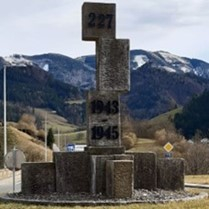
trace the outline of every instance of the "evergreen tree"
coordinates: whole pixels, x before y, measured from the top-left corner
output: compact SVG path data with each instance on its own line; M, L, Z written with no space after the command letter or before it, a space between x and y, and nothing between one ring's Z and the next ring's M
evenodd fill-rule
M53 145L53 144L55 140L52 128L51 127L48 131L47 138L47 145L51 150Z
M202 95L193 97L191 101L185 106L184 107L182 113L179 113L175 115L174 122L176 128L179 129L186 138L190 138L194 137L197 132L202 137L209 137L209 93L208 91L204 91Z

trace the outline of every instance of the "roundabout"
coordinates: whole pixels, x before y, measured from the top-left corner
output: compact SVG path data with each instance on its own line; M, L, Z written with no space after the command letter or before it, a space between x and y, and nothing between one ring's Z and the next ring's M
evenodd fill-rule
M40 205L58 205L81 206L88 206L111 205L117 205L149 203L152 204L165 203L172 202L187 201L198 200L208 198L208 193L202 192L198 194L194 194L184 191L169 191L157 189L156 191L150 191L142 189L143 190L135 190L134 193L133 198L114 199L103 196L98 194L96 195L91 195L87 193L65 194L61 195L56 193L48 195L24 195L21 193L12 193L1 195L0 200L3 202L10 203L14 202L15 203L31 204Z

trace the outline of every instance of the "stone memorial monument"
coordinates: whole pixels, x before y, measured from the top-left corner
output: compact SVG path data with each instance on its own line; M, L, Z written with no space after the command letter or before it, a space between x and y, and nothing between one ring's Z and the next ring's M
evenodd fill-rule
M91 193L105 193L109 196L114 197L131 197L133 190L133 157L126 155L122 155L124 152L124 148L121 144L121 131L120 108L120 94L127 91L130 89L129 52L129 40L125 39L116 39L115 35L116 31L115 25L116 13L116 4L91 3L84 3L82 7L82 40L96 41L96 90L88 92L87 103L87 147L86 152L90 154L92 171L91 174ZM120 184L117 180L122 178L126 179L127 183Z
M166 189L183 189L184 182L182 180L184 169L184 165L182 161L177 159L175 161L157 160L155 153L149 152L126 152L121 142L120 95L130 90L129 50L129 39L116 39L116 4L92 3L84 3L82 7L82 39L86 41L95 41L96 45L96 89L88 92L86 109L87 113L87 146L84 152L54 152L53 157L53 162L41 163L24 163L22 166L22 194L46 194L55 192L58 193L80 193L101 194L105 195L109 198L131 198L133 194L134 189L146 189L153 190L159 187L163 188L163 178L168 175L170 180L175 179L176 183L172 183L166 182ZM178 170L180 174L175 174L175 178L170 177L176 165L181 166ZM169 164L170 169L164 170L163 166Z
M116 16L115 11L115 4L84 3L82 9L82 36L83 40L96 41L96 60L97 65L96 68L96 90L88 92L87 105L87 140L88 150L92 153L106 154L106 152L116 154L124 153L124 149L121 145L120 102L120 96L121 92L128 91L130 88L129 54L129 40L115 39L115 20Z

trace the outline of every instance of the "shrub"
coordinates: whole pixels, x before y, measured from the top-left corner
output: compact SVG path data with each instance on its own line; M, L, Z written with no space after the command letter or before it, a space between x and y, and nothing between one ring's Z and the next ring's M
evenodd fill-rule
M45 131L43 129L39 129L41 130L38 130L37 134L37 138L42 141L46 140L45 139Z
M35 121L35 117L33 115L27 114L23 114L19 121L18 120L17 129L18 129L26 133L27 133L32 136L36 136L37 128L36 130Z
M125 133L123 137L122 138L122 143L126 149L126 150L131 148L135 146L133 145L135 145L137 141L137 137L136 137L135 133L129 132L130 133Z
M181 142L183 140L184 142L185 138L181 135L179 134L174 131L168 131L164 129L160 129L162 130L159 130L155 132L155 136L156 142L160 145L164 145L168 142L172 143L173 144L179 142Z
M164 129L162 129L160 130L155 132L155 137L156 143L162 146L163 146L168 142L169 142L173 145L176 152L182 153L186 152L188 148L188 144L184 137L183 136L179 134L174 131L168 131Z
M184 156L186 163L186 173L189 174L195 175L198 174L208 174L209 172L209 146L204 144L196 143L192 144L190 144L187 151Z

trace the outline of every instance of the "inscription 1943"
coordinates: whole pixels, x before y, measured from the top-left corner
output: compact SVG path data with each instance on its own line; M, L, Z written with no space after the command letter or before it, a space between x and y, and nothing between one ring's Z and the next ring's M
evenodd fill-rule
M119 105L118 101L114 100L113 101L109 101L105 102L100 100L93 100L91 103L91 113L94 114L99 114L103 113L108 114L115 114L119 113Z

